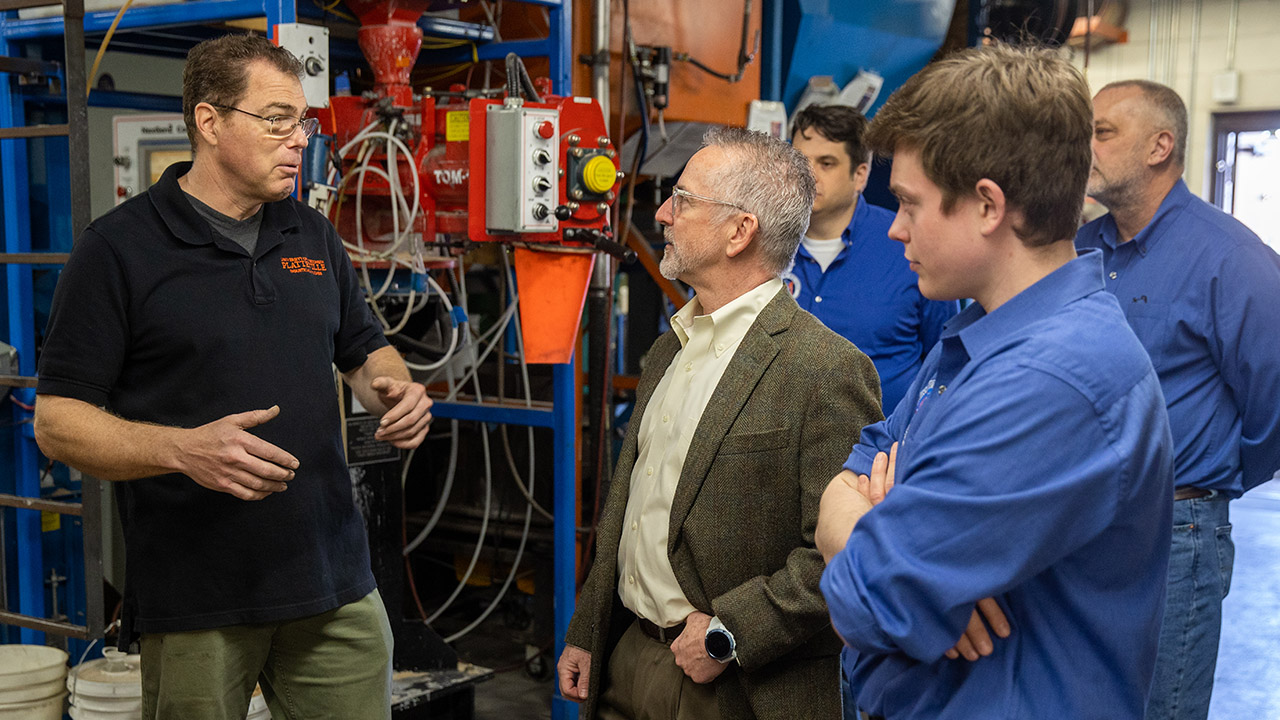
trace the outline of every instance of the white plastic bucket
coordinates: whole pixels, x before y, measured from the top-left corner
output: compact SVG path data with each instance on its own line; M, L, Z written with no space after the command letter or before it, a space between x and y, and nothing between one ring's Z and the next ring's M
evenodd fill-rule
M61 720L62 716L65 692L61 692L53 697L30 701L0 704L0 720Z
M141 709L130 711L97 711L82 708L72 705L68 710L70 717L74 720L138 720L141 716Z
M61 649L39 645L0 645L0 720L61 720L65 692L61 686L66 673L67 653Z
M72 669L66 680L67 689L72 693L69 712L74 720L136 720L141 717L142 695L141 685L140 656L127 654L109 647L103 649L103 658L83 663Z

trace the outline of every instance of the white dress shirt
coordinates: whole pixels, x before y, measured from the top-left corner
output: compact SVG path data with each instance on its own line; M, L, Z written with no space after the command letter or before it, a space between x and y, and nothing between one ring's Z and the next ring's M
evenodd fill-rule
M671 326L682 344L654 391L640 422L637 455L631 476L630 490L618 552L619 595L624 605L636 615L665 628L681 623L695 610L682 591L672 569L667 551L671 508L684 461L701 416L743 337L761 311L783 287L778 279L771 279L708 315L700 315L701 307L696 296L671 318Z

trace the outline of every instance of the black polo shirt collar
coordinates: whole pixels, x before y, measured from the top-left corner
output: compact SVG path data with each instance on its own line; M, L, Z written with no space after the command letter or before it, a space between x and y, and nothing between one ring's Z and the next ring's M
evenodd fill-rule
M195 246L214 245L223 250L247 257L247 251L235 242L213 231L209 223L202 218L188 200L178 181L192 166L192 162L180 162L169 166L148 194L154 207L170 232L182 241ZM289 199L264 204L258 242L253 258L260 258L283 242L285 234L297 232L302 224L297 211Z

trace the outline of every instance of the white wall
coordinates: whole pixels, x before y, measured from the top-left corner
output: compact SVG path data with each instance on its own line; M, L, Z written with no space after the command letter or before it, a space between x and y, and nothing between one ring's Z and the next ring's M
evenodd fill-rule
M1207 199L1212 185L1208 179L1212 157L1211 115L1216 112L1280 109L1280 0L1131 0L1127 20L1128 42L1093 49L1085 69L1083 48L1073 51L1074 64L1083 69L1094 92L1110 82L1127 79L1150 79L1174 87L1189 107L1189 129L1186 180L1191 191ZM1241 73L1239 103L1224 106L1212 101L1211 84L1213 76L1227 69L1230 16L1234 4L1238 9L1234 68ZM1156 39L1154 63L1151 57L1151 38ZM1156 31L1152 33L1152 17L1156 19ZM1197 15L1199 31L1196 39Z

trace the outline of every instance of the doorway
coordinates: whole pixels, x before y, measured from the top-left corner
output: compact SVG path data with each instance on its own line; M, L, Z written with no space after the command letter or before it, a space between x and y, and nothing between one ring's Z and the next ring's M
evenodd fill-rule
M1215 147L1212 203L1241 221L1273 249L1280 253L1280 111L1261 111L1257 112L1219 113L1213 115Z

